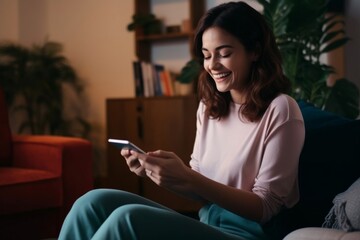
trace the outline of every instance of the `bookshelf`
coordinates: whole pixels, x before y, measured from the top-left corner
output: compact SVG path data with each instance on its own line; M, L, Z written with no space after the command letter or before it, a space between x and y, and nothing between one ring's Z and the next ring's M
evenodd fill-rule
M170 1L156 0L135 0L135 15L144 15L152 13L158 19L162 22L162 32L158 34L144 34L144 30L140 28L135 28L135 48L137 59L133 64L136 97L169 96L187 94L193 90L193 86L188 85L186 92L182 91L186 87L175 80L176 76L185 65L187 61L191 60L193 55L192 51L193 45L194 32L199 21L204 12L204 0L174 0ZM160 74L154 65L162 65L166 74ZM174 32L165 30L170 27L174 27L178 30ZM178 14L173 14L175 7L181 8ZM177 15L177 20L171 19L169 14ZM143 67L147 64L152 65L153 70L149 70L149 66ZM171 90L166 90L164 86L171 86ZM156 11L161 8L163 11ZM169 77L162 77L165 75ZM142 67L136 66L141 65Z
M189 9L188 8L189 14L188 18L190 26L190 30L186 32L172 33L165 33L153 35L144 35L142 31L138 28L135 32L135 40L136 54L139 60L146 61L151 61L151 51L152 43L159 41L162 41L187 40L189 45L189 50L191 54L191 52L193 39L194 35L194 31L196 27L198 22L203 14L205 9L204 0L177 0L180 1L188 1ZM151 13L151 0L135 0L135 14L146 14Z

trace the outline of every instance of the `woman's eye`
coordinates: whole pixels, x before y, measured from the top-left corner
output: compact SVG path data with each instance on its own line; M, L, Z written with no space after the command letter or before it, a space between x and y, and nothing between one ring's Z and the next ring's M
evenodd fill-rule
M230 53L224 53L219 55L221 56L219 57L226 58L228 57L232 54Z
M205 56L204 54L204 60L207 60L211 58L211 56Z

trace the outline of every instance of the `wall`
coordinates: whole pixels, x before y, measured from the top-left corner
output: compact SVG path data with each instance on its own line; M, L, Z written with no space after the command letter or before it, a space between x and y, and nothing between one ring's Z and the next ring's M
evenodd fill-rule
M19 2L18 8L19 18L19 27L18 25L19 33L19 41L23 44L30 46L35 43L42 43L47 35L48 25L48 15L47 6L48 0L37 0L27 1L23 0Z
M230 2L232 0L206 0L206 8L208 9L213 7L222 3ZM245 2L254 8L259 11L262 11L262 6L255 0L240 0L244 2Z
M19 31L18 27L19 23L19 21L18 2L13 0L0 0L0 41L3 40L7 40L11 41L18 40Z
M105 161L106 136L105 115L105 102L107 98L116 97L130 97L134 96L132 62L135 58L134 53L134 44L133 33L127 32L126 27L127 23L131 21L131 17L133 12L133 0L124 1L112 0L101 1L101 3L97 0L54 0L49 2L49 34L51 38L61 42L66 46L65 53L71 60L74 66L78 70L86 85L86 93L88 100L85 111L94 128L92 140L97 148L96 163L96 169L101 169L100 172L104 173L106 168Z

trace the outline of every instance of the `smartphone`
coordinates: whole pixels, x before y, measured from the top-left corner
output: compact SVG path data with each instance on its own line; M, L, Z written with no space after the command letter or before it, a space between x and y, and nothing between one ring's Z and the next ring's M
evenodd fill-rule
M131 142L127 140L115 139L108 139L108 142L112 144L118 148L121 149L125 148L136 151L140 153L146 154L147 153L140 148Z

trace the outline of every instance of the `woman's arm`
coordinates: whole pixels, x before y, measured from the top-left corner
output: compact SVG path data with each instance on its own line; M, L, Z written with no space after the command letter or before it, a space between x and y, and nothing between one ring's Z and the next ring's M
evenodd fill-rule
M234 213L246 218L256 221L260 222L262 218L263 211L263 207L261 198L257 195L252 192L242 190L222 184L205 177L197 172L190 169L190 171L193 173L189 174L192 183L190 186L190 192L196 193L203 198L207 199L210 202L216 203L218 205Z
M133 156L138 158L141 164L147 171L147 175L159 186L166 188L183 196L197 200L201 200L204 202L212 202L230 211L252 220L259 221L262 219L263 209L262 201L259 196L251 192L238 189L219 183L208 178L191 169L184 164L180 158L173 153L159 150L159 151L148 153L148 155L140 154L132 152Z

